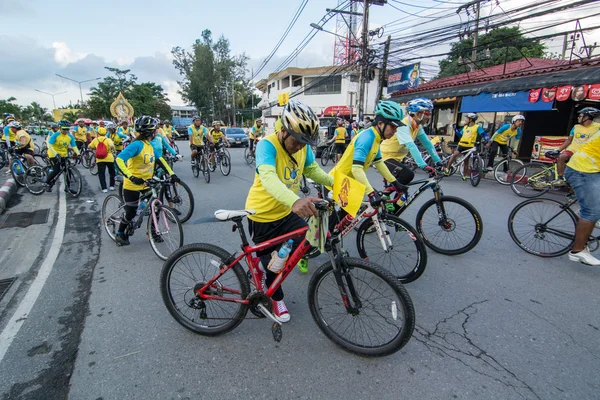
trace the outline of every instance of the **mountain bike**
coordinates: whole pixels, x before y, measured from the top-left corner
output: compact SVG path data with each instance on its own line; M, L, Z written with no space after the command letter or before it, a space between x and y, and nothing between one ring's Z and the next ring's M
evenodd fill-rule
M356 245L359 256L364 259L369 260L383 267L403 284L412 282L419 278L423 273L427 264L427 253L425 245L417 231L407 222L388 212L383 204L379 207L372 207L368 202L364 202L357 215L348 222L342 218L342 222L337 219L329 228L338 233L343 247L343 240L354 228L357 232L356 237ZM317 197L324 198L325 190L323 186L310 181L317 190ZM339 214L331 203L330 212L330 219ZM309 253L308 258L315 257L320 254L316 249Z
M55 177L52 182L47 183L54 184L62 174L65 186L64 191L76 198L81 194L83 183L81 175L75 166L77 162L77 157L74 158L57 156L58 160L59 173ZM41 195L45 190L45 183L50 171L53 167L49 164L45 166L35 165L29 168L25 175L25 186L29 192L35 195Z
M478 143L476 145L461 152L461 153L451 166L446 167L449 171L449 177L458 171L459 171L461 175L462 180L465 181L469 178L472 186L476 187L480 182L482 175L483 161L478 151ZM440 160L444 163L447 164L452 155L448 155Z
M188 185L184 182L180 180L177 184L171 181L170 185L163 185L160 190L159 195L160 202L166 201L169 207L178 217L181 223L184 223L190 219L194 211L195 205L193 193ZM156 169L156 176L160 179L166 178L168 177L162 167ZM177 157L173 157L175 162L178 160Z
M506 155L503 155L501 159L493 164L492 168L494 177L497 182L504 185L510 185L513 174L515 170L524 165L523 161L516 158L517 154L511 146L508 142ZM484 170L487 171L487 162L490 156L496 158L496 157L490 153L490 149L486 149L480 154L485 164Z
M249 245L242 221L254 211L243 210L237 211L220 210L215 213L215 221L232 221L241 238L242 250L240 254L233 254L215 245L203 243L187 245L173 253L165 263L161 272L160 285L163 302L174 319L187 329L205 336L216 336L230 331L238 326L246 316L248 311L259 317L265 317L273 322L271 330L274 340L280 342L283 335L281 324L272 313L272 296L311 247L306 237L295 250L291 253L277 279L267 289L263 285L263 275L256 252L270 248L291 239L305 237L308 227L301 228L254 246ZM309 307L313 318L320 330L337 345L350 352L365 356L383 356L395 353L405 346L411 338L415 323L414 308L409 295L400 282L376 265L363 259L343 257L338 235L327 236L325 247L330 260L318 268L311 278L307 290ZM327 200L315 204L319 214L318 226L321 231L327 231L324 220L330 206ZM245 261L251 279L240 264Z
M514 193L521 197L529 198L533 198L541 196L550 190L556 188L564 188L564 185L556 186L552 182L558 179L557 162L560 152L556 151L549 151L545 153L546 157L553 160L553 164L547 164L539 162L533 162L525 164L514 171L511 179L510 186Z
M166 260L170 254L183 245L183 235L182 224L174 212L160 201L160 194L164 187L172 185L169 179L157 179L153 178L144 182L150 188L140 194L140 204L145 203L146 207L138 213L129 224L125 234L131 236L141 227L144 217L148 216L146 233L155 254L162 260ZM125 203L119 195L111 194L105 198L101 212L102 224L110 238L115 241L117 231L125 211Z
M571 248L575 240L576 227L579 217L572 209L577 200L573 195L566 195L566 202L545 198L526 200L515 207L510 214L508 220L508 230L513 241L527 253L542 257L556 257L566 254ZM590 236L587 245L590 252L597 250L600 236Z
M428 178L412 181L406 186L413 186L420 185L416 192L410 194L406 193L406 202L398 204L401 194L389 185L387 189L389 200L394 200L391 204L394 215L399 216L424 192L428 189L432 190L434 197L423 204L416 214L416 230L429 248L436 252L447 255L458 255L468 252L476 246L482 237L483 229L483 221L475 207L461 198L444 195L439 182L443 179L443 174L433 173Z
M324 148L321 154L321 165L326 166L330 160L334 165L336 162L336 146L335 142L331 144Z
M212 166L213 164L208 163L212 171L216 170L216 166L218 165L220 170L224 176L228 176L231 170L231 157L229 153L224 144L216 144L214 154L214 169Z
M201 146L196 148L197 154L195 159L195 163L191 166L194 178L198 178L201 171L205 179L206 183L210 183L210 173L208 156L206 146Z
M251 153L249 147L246 147L244 153L244 158L247 164L250 165L255 164L255 159L256 143L254 143L254 151L252 152Z

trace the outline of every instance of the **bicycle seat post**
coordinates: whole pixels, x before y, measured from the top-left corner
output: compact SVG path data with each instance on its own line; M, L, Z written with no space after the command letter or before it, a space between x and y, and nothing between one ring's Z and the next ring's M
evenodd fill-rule
M242 221L244 219L241 217L237 217L232 219L233 220L235 224L233 228L233 231L238 230L242 244L242 248L247 246L249 245Z

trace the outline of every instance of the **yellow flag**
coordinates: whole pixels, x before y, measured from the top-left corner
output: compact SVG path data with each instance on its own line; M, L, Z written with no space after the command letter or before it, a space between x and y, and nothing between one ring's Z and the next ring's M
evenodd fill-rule
M281 106L285 106L289 101L289 92L285 92L278 95L278 105Z
M341 207L353 217L355 217L361 205L365 190L365 185L354 179L349 177L336 169L334 173L333 198Z

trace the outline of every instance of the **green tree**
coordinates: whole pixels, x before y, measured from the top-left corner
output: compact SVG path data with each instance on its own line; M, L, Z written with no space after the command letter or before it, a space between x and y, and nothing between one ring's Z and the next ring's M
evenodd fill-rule
M0 113L7 113L14 114L17 119L21 119L22 115L21 114L21 107L17 104L15 104L16 98L12 96L5 100L0 100Z
M524 57L533 58L540 58L544 57L546 46L538 40L528 38L523 35L518 27L503 27L492 30L485 34L479 36L478 40L476 65L480 68L485 68L518 60ZM473 38L467 38L459 41L452 44L449 55L444 59L439 62L440 71L435 79L456 75L470 71L470 61L472 52L473 42ZM486 57L487 48L490 50L490 57ZM462 57L462 63L458 64L459 57Z

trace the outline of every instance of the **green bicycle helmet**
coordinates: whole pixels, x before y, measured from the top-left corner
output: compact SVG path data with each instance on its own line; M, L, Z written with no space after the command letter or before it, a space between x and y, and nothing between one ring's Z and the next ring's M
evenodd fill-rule
M381 121L385 122L386 124L390 124L394 125L398 127L405 125L400 122L404 117L404 113L402 109L398 103L391 101L387 100L378 102L376 106L374 111L376 116L376 122Z

